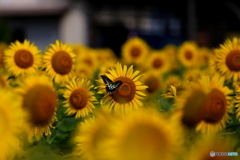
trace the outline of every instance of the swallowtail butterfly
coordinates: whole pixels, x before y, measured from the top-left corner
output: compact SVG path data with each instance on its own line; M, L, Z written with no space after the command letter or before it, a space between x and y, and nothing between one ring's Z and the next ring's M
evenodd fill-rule
M111 94L115 92L117 88L121 86L123 83L122 81L111 82L113 81L111 80L106 76L105 75L101 75L101 77L103 80L106 85L107 83L106 90L107 92Z

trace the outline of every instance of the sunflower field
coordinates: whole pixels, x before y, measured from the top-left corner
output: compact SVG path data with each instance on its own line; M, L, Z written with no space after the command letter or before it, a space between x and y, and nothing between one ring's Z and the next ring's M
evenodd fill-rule
M139 37L132 37L123 44L121 50L121 58L116 57L115 53L109 48L93 48L80 44L67 44L58 40L41 50L30 40L16 41L9 44L0 43L0 134L2 138L0 144L0 160L135 160L240 160L240 152L240 39L236 37L226 40L216 48L200 47L193 41L184 41L178 46L169 44L160 49L154 49L143 39ZM235 156L225 156L230 152L235 152ZM217 153L225 153L222 157Z

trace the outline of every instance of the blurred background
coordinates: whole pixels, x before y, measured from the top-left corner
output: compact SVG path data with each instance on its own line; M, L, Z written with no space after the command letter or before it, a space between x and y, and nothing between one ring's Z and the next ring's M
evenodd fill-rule
M179 1L171 0L160 1L152 0L141 1L123 0L120 1L100 0L0 0L0 41L8 43L12 42L16 40L22 41L27 38L42 50L51 43L58 39L64 42L73 44L78 43L94 48L105 47L110 47L119 57L122 44L129 38L133 36L138 36L146 40L149 45L158 50L167 44L173 44L178 45L187 40L195 40L201 46L216 47L227 38L240 35L240 3L232 0L220 0L214 3L209 1L201 0L183 0Z

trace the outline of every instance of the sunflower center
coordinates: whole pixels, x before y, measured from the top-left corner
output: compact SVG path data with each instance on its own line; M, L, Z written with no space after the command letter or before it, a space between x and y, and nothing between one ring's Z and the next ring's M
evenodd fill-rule
M186 103L184 105L183 112L182 123L189 127L195 127L204 117L204 103L207 97L207 96L204 92L199 89L195 89L197 90L193 90L192 94L186 99Z
M169 150L169 145L167 137L163 132L156 128L156 127L145 124L138 124L138 125L131 128L130 129L127 134L124 140L123 141L121 148L121 153L129 159L135 159L133 160L142 159L140 160L147 159L157 159L161 157L162 159L166 155L168 148ZM144 144L144 147L141 145Z
M24 95L23 105L23 109L24 108L29 111L30 115L30 120L34 125L38 125L42 126L46 125L50 122L54 115L57 105L57 98L55 93L50 87L42 85L38 85L33 87Z
M141 50L137 47L133 47L130 52L133 58L134 57L135 58L140 56L141 52Z
M136 87L133 81L130 79L126 77L120 77L116 79L115 82L118 81L122 81L123 83L113 94L113 98L116 102L121 103L126 103L130 102L134 98L136 91Z
M185 53L185 55L186 59L191 60L193 56L193 55L191 51L187 50Z
M221 91L217 89L213 89L208 95L207 102L206 100L205 107L205 114L204 121L208 122L209 123L216 123L220 121L224 115L226 111L227 101L225 96Z
M159 59L155 59L153 62L153 67L156 68L161 68L163 64L163 61L162 60L158 58Z
M153 76L151 77L150 77L146 80L145 85L149 86L148 87L146 90L148 91L146 92L152 93L156 91L159 87L159 82L157 78Z
M56 52L53 56L51 61L52 65L53 68L55 72L61 75L65 75L69 73L71 71L73 63L71 56L66 52L64 51L58 51L60 52Z
M82 108L86 107L88 101L88 97L86 91L82 89L77 89L73 91L70 96L70 103L72 106L73 107L76 109L84 109Z
M234 50L232 51L227 55L226 60L225 62L228 68L232 71L240 71L240 50Z
M29 51L25 50L19 50L15 53L14 58L14 60L17 66L21 68L28 68L32 66L34 61L33 56Z
M89 66L93 66L93 63L91 59L85 59L84 62Z

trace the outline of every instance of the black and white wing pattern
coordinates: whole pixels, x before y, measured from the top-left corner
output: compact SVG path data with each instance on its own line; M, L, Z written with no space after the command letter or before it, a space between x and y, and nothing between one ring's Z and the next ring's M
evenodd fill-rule
M106 85L107 83L106 90L107 92L111 94L115 92L117 88L121 86L123 83L124 82L118 81L117 81L113 83L107 76L103 75L101 75L101 77L103 80Z
M105 84L109 84L113 83L107 76L103 75L101 75L101 77L103 80Z

